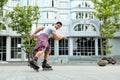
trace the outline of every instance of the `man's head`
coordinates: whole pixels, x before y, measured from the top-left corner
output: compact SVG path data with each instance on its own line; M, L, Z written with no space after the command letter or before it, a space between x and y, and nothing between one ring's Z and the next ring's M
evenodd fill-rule
M62 24L61 22L56 22L55 25L56 30L57 29L61 28Z

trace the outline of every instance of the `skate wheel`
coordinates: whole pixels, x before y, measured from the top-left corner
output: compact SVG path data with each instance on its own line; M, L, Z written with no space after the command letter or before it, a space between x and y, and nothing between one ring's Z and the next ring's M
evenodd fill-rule
M50 68L43 68L43 71L52 71L54 69Z
M52 68L51 70L53 70Z
M32 68L37 72L39 72L39 69Z
M36 72L39 72L38 68L37 70L36 68Z

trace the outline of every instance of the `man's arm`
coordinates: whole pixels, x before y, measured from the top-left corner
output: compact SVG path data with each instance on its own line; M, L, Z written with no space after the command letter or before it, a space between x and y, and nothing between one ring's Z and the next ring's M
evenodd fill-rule
M36 34L44 29L44 27L41 27L37 29L30 37L30 39L33 39Z
M32 34L36 35L36 34L44 29L44 27L41 27L39 28Z
M59 36L55 33L52 34L52 35L55 40L60 40L68 37L64 36Z

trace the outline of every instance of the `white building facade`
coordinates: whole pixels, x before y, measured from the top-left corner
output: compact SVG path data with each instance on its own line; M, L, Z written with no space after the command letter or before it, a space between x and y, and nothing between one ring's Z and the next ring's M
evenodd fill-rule
M91 13L94 11L93 6L93 2L92 4L91 0L8 0L8 3L5 5L4 10L4 14L12 10L12 8L16 6L18 4L22 6L32 5L33 6L38 5L40 8L40 17L38 25L37 27L33 22L32 31L33 33L38 27L43 26L49 26L54 25L57 21L61 21L63 24L62 28L61 29L56 32L61 35L65 35L69 36L68 38L63 40L57 41L51 38L50 40L51 46L51 52L50 59L52 62L52 59L59 61L59 59L65 60L67 61L69 57L89 57L106 55L107 54L102 51L102 47L100 37L100 24L99 20ZM7 26L6 24L0 33L0 60L3 61L25 61L27 60L26 55L20 46L21 42L22 39L21 39L19 34L18 34ZM114 39L109 41L110 44L114 44L113 45L112 49L111 47L112 55L119 55L120 51L119 47L120 43L120 32L119 29L117 33L115 33L115 37ZM1 21L1 23L4 23L2 20Z

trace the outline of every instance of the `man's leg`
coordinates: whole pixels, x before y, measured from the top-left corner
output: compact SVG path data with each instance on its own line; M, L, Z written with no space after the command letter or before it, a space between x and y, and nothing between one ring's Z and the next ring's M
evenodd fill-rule
M49 58L50 52L51 52L50 49L50 45L48 43L48 45L44 50L44 61L42 62L47 62Z
M50 53L50 50L49 50L45 52L44 56L44 60L48 61Z
M50 52L50 47L47 47L44 55L44 61L42 62L42 66L43 70L52 70L52 68L47 62L49 58L50 53L51 51Z
M43 51L43 50L39 51L35 54L35 57L39 58L44 52Z
M43 50L41 50L35 53L33 54L35 54L33 58L30 62L32 62L30 63L34 65L38 65L37 62L38 58L43 54Z

